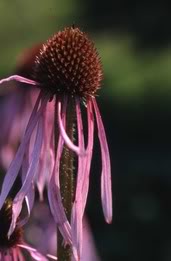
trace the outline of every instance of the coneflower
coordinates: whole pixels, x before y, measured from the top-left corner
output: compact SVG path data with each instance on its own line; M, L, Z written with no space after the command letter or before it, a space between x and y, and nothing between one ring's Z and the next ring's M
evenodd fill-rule
M35 62L34 77L34 81L17 75L1 80L0 84L6 81L14 80L34 86L41 90L34 107L24 135L16 155L9 168L4 180L0 197L0 208L1 208L16 178L22 169L22 186L15 197L13 204L13 215L11 225L8 234L11 235L15 228L17 219L20 213L24 199L27 198L29 212L33 205L32 186L33 180L38 180L39 189L43 188L46 182L48 193L49 202L52 213L66 244L71 244L73 251L73 255L76 260L80 260L82 245L82 221L87 199L89 184L89 178L93 148L94 126L94 115L96 119L101 150L102 171L101 176L101 196L104 215L107 222L110 223L112 219L111 167L108 147L104 128L95 97L96 91L100 88L102 77L102 68L99 56L94 45L89 39L86 34L82 32L77 28L71 27L57 33L44 44ZM74 172L73 159L77 154L78 162L77 178L75 190L73 186L74 181L70 174ZM86 108L87 116L87 143L85 140L85 132L82 121L82 109ZM75 134L73 132L74 124L76 129ZM69 198L70 204L66 199Z
M0 260L3 261L16 261L16 260L20 261L24 261L25 259L22 253L22 249L24 249L28 251L31 256L34 260L43 261L48 261L48 259L37 251L35 248L33 248L24 242L23 237L23 230L21 226L17 224L14 230L10 236L9 238L8 233L8 231L11 223L12 217L12 200L9 198L7 198L2 207L0 211Z

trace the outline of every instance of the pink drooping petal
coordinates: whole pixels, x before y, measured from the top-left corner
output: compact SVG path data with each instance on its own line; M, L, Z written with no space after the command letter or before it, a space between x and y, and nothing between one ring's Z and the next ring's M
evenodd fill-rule
M16 247L10 250L11 252L12 250L11 256L12 254L12 261L25 261L25 258L23 256L19 247Z
M32 183L30 188L26 196L25 195L25 200L27 208L27 213L26 217L25 217L21 219L20 220L18 223L19 226L21 227L25 225L28 221L30 217L31 213L31 211L33 207L35 200L35 193L34 184Z
M81 157L83 156L79 156L78 161L78 165L77 182L76 189L75 198L72 209L71 218L72 239L73 243L72 250L73 248L73 260L79 260L81 256L82 250L82 220L83 216L82 209L82 189L84 178L85 157L87 157L88 156ZM77 121L78 137L78 141L79 147L83 150L85 150L84 145L84 141L83 126L82 119L81 115L80 104L78 100L76 100L76 109Z
M13 251L15 251L18 259L16 260L19 261L25 261L25 259L20 249L18 248L20 247L16 247Z
M36 175L35 176L35 182L39 193L39 197L40 201L43 201L43 194L46 181L46 175L48 171L48 169L46 167L46 160L48 152L47 148L45 144L45 139L44 137L43 141L39 163Z
M86 152L87 157L85 158L84 169L84 179L82 184L83 208L82 210L84 215L84 212L87 200L88 193L89 187L89 181L90 169L91 165L93 148L94 142L94 118L92 108L92 104L90 99L87 103L87 112L88 130L88 143L87 147Z
M54 148L51 143L52 143L54 131L54 104L52 100L51 102L47 104L46 110L45 110L43 119L44 121L44 136L42 148L41 153L38 170L36 177L36 183L39 193L40 200L43 201L43 194L45 185L47 184L50 179L53 170L54 164L53 153Z
M92 98L92 100L96 117L97 124L98 130L98 135L100 143L101 149L102 166L101 183L101 191L102 205L105 218L107 223L111 223L112 221L112 198L111 179L111 168L109 151L107 141L104 127L99 110L95 99Z
M60 194L60 190L54 183L53 177L49 184L48 191L48 195L50 207L51 211L55 221L57 224L58 228L60 231L63 237L66 244L70 244L72 243L71 236L71 228L69 223L64 212L64 210L62 202L60 199L61 198ZM54 177L54 172L53 175Z
M82 237L83 243L82 250L82 254L79 260L80 261L100 261L100 259L97 252L95 245L95 244L92 233L86 218L84 216L83 221L83 239ZM72 261L75 261L75 259L72 255Z
M25 198L27 209L28 214L24 221L24 224L23 222L22 226L26 224L28 221L30 217L31 213L31 211L33 207L35 200L35 193L34 184L33 181L29 189L27 194L26 194Z
M23 218L19 220L18 225L21 227L25 225L28 221L30 217L31 211L33 207L35 199L35 192L34 183L32 182L28 191L28 192L25 197L25 200L27 208L27 213L26 217L23 217ZM29 166L27 161L28 157L28 153L26 156L25 154L26 159L24 163L26 163L22 165L22 183L24 183L27 173L28 167Z
M93 147L94 124L94 120L91 101L88 101L87 106L87 110L88 132L88 143L85 156L83 157L79 157L78 162L78 169L77 180L76 195L72 210L72 221L71 225L75 238L73 235L73 253L76 257L76 250L78 251L78 260L83 260L82 259L82 246L83 238L82 240L83 232L83 217L86 204L89 187L89 178L91 163ZM78 132L79 145L83 146L84 148L84 142L83 127L82 123L80 107L78 103L76 105L77 118ZM73 261L77 260L73 255Z
M51 178L49 182L48 189L48 197L51 211L55 221L65 241L65 243L67 243L71 244L72 240L71 239L71 228L66 216L64 208L62 202L61 194L60 193L59 176L59 172L60 160L63 148L63 141L61 135L59 138L58 145L57 154L53 171Z
M32 182L27 194L26 193L25 200L27 208L27 216L24 218L20 219L19 223L18 224L19 226L23 226L27 223L29 218L30 218L31 211L33 207L35 199L35 194L34 183ZM25 155L22 166L22 184L24 183L27 175L27 173L29 166L29 152L26 152Z
M79 155L84 155L85 152L81 150L82 149L74 144L73 143L68 136L63 125L63 123L61 117L61 102L59 99L58 104L58 117L59 127L60 133L64 140L67 146L73 151ZM63 103L63 109L66 110L67 102L66 98Z
M78 202L75 201L73 204L72 211L71 223L72 241L72 246L73 258L72 256L73 261L79 261L82 255L82 214L81 203L83 202L81 201L80 197ZM80 206L80 210L79 208Z
M11 235L15 228L17 219L20 213L22 208L22 204L24 199L27 194L28 196L29 191L31 188L34 177L38 163L41 149L43 137L43 120L41 116L40 119L38 123L37 131L34 148L32 153L31 160L24 182L21 188L15 197L13 201L12 212L13 210L11 225L8 234L9 237Z
M0 80L0 84L4 83L5 82L14 81L12 80L17 81L23 83L25 83L31 85L38 85L40 84L34 81L18 75L13 75L7 78L3 78L5 79Z
M48 261L48 259L40 253L34 248L33 248L26 244L18 244L17 246L21 248L26 249L30 254L33 259L37 261Z
M13 251L12 252L13 261L18 261L18 259L17 252L15 250Z
M31 185L28 191L28 192L25 197L26 205L27 205L28 217L28 219L31 213L31 211L33 207L35 199L35 190L33 181L32 180ZM27 171L29 167L29 164L28 166L22 174L22 183L24 183L26 178L27 178Z
M74 251L78 250L78 258L82 257L81 251L82 253L82 221L86 204L89 187L89 177L91 164L93 147L94 125L94 120L91 101L88 101L87 106L87 110L88 132L88 143L85 156L83 157L79 157L78 162L78 166L77 183L75 200L73 205L72 212L72 223L71 223L73 234L73 238L74 243L73 252L76 255ZM77 120L78 132L79 146L83 147L84 149L84 143L83 126L82 122L80 106L77 100L76 106ZM73 260L78 260L74 257L73 255Z
M41 201L43 201L43 194L45 186L48 184L52 174L54 167L54 155L53 157L54 151L50 148L44 152L44 161L43 163L43 158L41 164L38 171L39 171L36 176L36 184L38 189L39 195L40 202Z
M88 101L87 108L88 131L88 143L85 156L83 157L80 156L78 160L78 169L77 180L76 195L72 210L72 217L71 221L72 221L71 225L72 229L73 245L73 255L72 259L73 261L82 260L82 251L83 237L82 239L83 233L83 217L86 204L89 187L89 178L92 155L93 147L94 124L94 119L92 110L92 106L90 101ZM84 140L82 120L81 115L80 106L77 102L76 106L78 131L79 147L80 145L84 147Z
M60 162L62 154L64 143L64 141L61 135L59 135L58 144L55 162L53 171L52 175L48 184L48 197L51 211L55 221L56 222L65 242L65 244L69 243L70 244L72 243L71 236L71 227L68 220L67 219L65 211L62 203L62 199L60 191L59 171L60 167ZM63 109L62 114L62 118L61 120L64 127L66 123L65 121L66 109L66 105ZM57 115L55 115L56 119Z
M42 112L47 102L47 98L45 99L46 98L43 99L39 110L38 109L39 104L42 97L41 93L38 98L30 118L24 135L15 157L11 163L9 168L5 176L2 187L0 197L0 209L1 209L8 194L13 185L16 178L21 167L24 155L29 142L31 136L35 127Z
M54 260L58 260L58 258L50 254L47 254L46 256L51 259Z

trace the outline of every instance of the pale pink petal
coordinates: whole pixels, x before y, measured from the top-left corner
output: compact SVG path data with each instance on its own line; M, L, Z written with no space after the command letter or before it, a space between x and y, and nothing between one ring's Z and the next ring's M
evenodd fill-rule
M32 182L29 189L27 194L26 194L25 198L28 214L26 218L25 223L22 224L22 226L27 222L30 216L32 208L33 208L35 197L35 190L33 180ZM26 153L24 163L23 161L22 168L22 184L24 183L26 178L27 178L27 174L29 167L29 153L30 152Z
M50 207L51 211L55 221L56 222L61 234L62 234L63 237L66 244L72 244L71 235L71 228L69 223L66 217L65 211L64 210L60 193L60 189L54 183L54 182L53 178L52 178L49 185L48 191L48 195Z
M97 252L95 245L95 244L92 233L86 218L84 216L83 221L83 227L82 250L82 254L79 260L82 261L100 261L100 259ZM72 261L75 261L75 259L72 255Z
M59 138L58 148L56 161L55 162L54 169L52 174L51 179L48 185L48 195L50 207L52 214L62 235L64 238L65 242L71 244L71 228L66 216L62 202L61 193L60 195L59 176L59 169L60 159L62 152L63 146L63 142L61 138Z
M12 206L13 213L11 225L9 230L8 235L9 236L11 235L15 228L17 219L21 211L24 198L28 193L31 188L33 180L38 163L41 149L43 137L43 120L41 116L38 124L37 131L34 148L32 154L30 165L27 172L24 182L20 190L15 197L13 201L13 208Z
M44 137L43 142L40 159L39 164L38 171L36 175L36 183L39 193L40 200L43 201L43 196L44 188L51 176L53 170L54 164L53 152L54 148L51 144L53 138L54 132L54 104L52 100L49 104L48 102L43 118L44 122Z
M84 215L85 205L86 207L87 198L89 187L89 181L90 169L91 165L93 148L94 140L94 120L92 108L92 104L90 100L87 103L87 113L88 131L88 143L87 147L86 152L87 157L85 158L84 173L84 180L82 186L83 207L82 211Z
M35 199L35 193L34 184L33 181L30 187L26 196L25 195L25 199L27 207L28 214L28 218L30 217L31 211L33 207Z
M58 260L58 258L50 254L47 254L46 256L53 260Z
M36 178L36 183L39 193L40 202L41 201L43 201L43 194L45 185L47 185L48 184L52 174L54 167L54 156L53 158L54 151L50 148L44 152L44 162L42 162L39 168L39 173L37 173Z
M12 248L12 253L13 261L18 261L18 252L16 248L14 248L13 250Z
M77 203L76 200L73 204L72 211L71 223L72 241L72 246L73 258L72 256L73 261L79 261L82 255L82 219L82 209L81 204L82 202L80 198L79 197L79 201Z
M61 102L59 99L58 104L58 120L60 133L64 140L67 146L73 151L79 155L84 155L85 152L80 149L82 148L80 148L74 144L73 143L68 136L63 125L61 117ZM66 110L67 102L66 98L63 103L63 107L65 111Z
M64 239L65 243L69 243L70 244L72 243L71 236L71 227L67 219L63 205L60 190L59 174L60 162L61 157L63 149L64 142L63 137L59 135L57 151L56 156L55 163L52 175L48 185L48 197L51 211L55 221ZM65 126L65 124L66 106L65 108L64 106L62 114L62 118L61 120L63 125Z
M25 197L25 200L27 208L27 212L28 212L26 217L21 220L20 219L19 225L22 226L26 224L30 216L32 208L33 208L35 198L35 194L34 183L32 182L28 191L28 192ZM27 176L27 172L29 167L29 152L26 152L22 166L22 184L24 183Z
M73 245L73 261L78 260L82 258L82 222L88 193L89 187L89 178L91 162L92 157L93 145L94 123L94 119L92 110L92 106L90 101L88 101L87 108L88 133L88 143L85 156L81 158L79 156L78 167L77 185L76 190L76 197L73 205L72 212L72 219ZM84 146L83 126L82 123L80 107L79 106L77 102L76 106L77 118L78 132L79 142L79 146Z
M40 85L38 83L34 81L18 75L13 75L7 78L3 78L5 79L0 80L0 84L4 83L5 82L14 81L12 80L24 83L31 85Z
M98 129L98 133L101 149L102 166L101 183L101 189L102 205L105 218L107 223L111 223L112 221L112 198L111 179L111 168L109 151L106 136L105 131L101 117L96 101L93 97L92 100L96 116L96 118Z
M27 223L30 217L32 208L33 208L34 203L35 199L35 191L33 182L32 182L31 186L26 196L25 195L25 200L27 208L27 216L21 219L18 223L18 225L22 227L23 226Z
M72 250L73 248L73 259L78 260L80 259L82 250L82 216L83 218L82 211L82 187L84 179L84 170L85 164L84 166L85 161L85 157L79 156L78 161L78 165L77 182L76 189L75 198L72 209L71 218L72 239L73 243ZM78 142L79 146L83 151L84 149L84 139L83 128L82 119L81 115L80 104L78 100L76 100L76 110L77 120L78 138Z
M31 257L33 257L34 260L39 261L48 261L48 259L40 253L34 248L33 248L26 244L18 244L18 247L25 249L30 253Z
M88 143L85 156L83 157L79 157L78 164L77 184L76 187L76 195L72 211L72 222L73 241L74 246L73 249L73 254L75 255L75 259L73 255L73 260L78 260L77 259L76 254L76 249L78 252L78 258L82 257L81 251L82 253L82 221L86 204L89 187L89 178L90 170L92 155L93 147L94 125L94 120L91 101L88 101L87 106L87 110L88 132ZM83 146L84 148L84 143L83 128L81 116L80 106L77 101L76 105L77 119L78 132L79 146Z
M23 255L19 249L18 251L18 261L25 261L25 259Z
M39 163L36 175L35 176L35 182L39 193L39 197L40 201L44 201L42 200L44 199L43 194L46 182L47 177L46 175L48 171L48 169L46 167L47 163L46 160L47 162L47 157L49 153L48 152L47 147L45 145L45 139L44 137L43 141Z

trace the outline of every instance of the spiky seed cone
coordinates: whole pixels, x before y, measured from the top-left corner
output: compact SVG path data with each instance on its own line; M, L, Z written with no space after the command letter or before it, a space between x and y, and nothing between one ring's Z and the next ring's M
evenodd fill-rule
M0 211L0 249L5 250L5 249L9 249L16 246L17 244L22 242L22 229L18 227L17 226L9 239L8 236L8 231L11 223L12 217L12 201L11 199L7 199L4 204L1 210Z
M100 86L102 78L102 68L99 56L93 43L88 39L87 35L79 30L79 28L74 28L66 28L62 31L57 33L44 44L42 49L36 60L35 69L35 80L41 84L41 88L44 88L52 94L63 94L65 93L73 96L77 95L85 98L89 96L93 96L97 90Z

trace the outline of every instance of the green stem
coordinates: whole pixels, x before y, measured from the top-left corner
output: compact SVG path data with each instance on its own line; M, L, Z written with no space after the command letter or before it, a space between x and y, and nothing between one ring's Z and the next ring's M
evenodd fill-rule
M74 182L74 153L64 145L64 147L60 165L60 188L63 204L68 220L70 221L72 205L73 200ZM73 142L74 139L74 124L75 118L73 102L70 98L67 108L66 127L66 131L68 135ZM58 255L58 260L61 261L71 261L71 249L69 245L65 247L63 243L63 239L61 235L58 230L58 243L57 241L58 246L57 251Z

